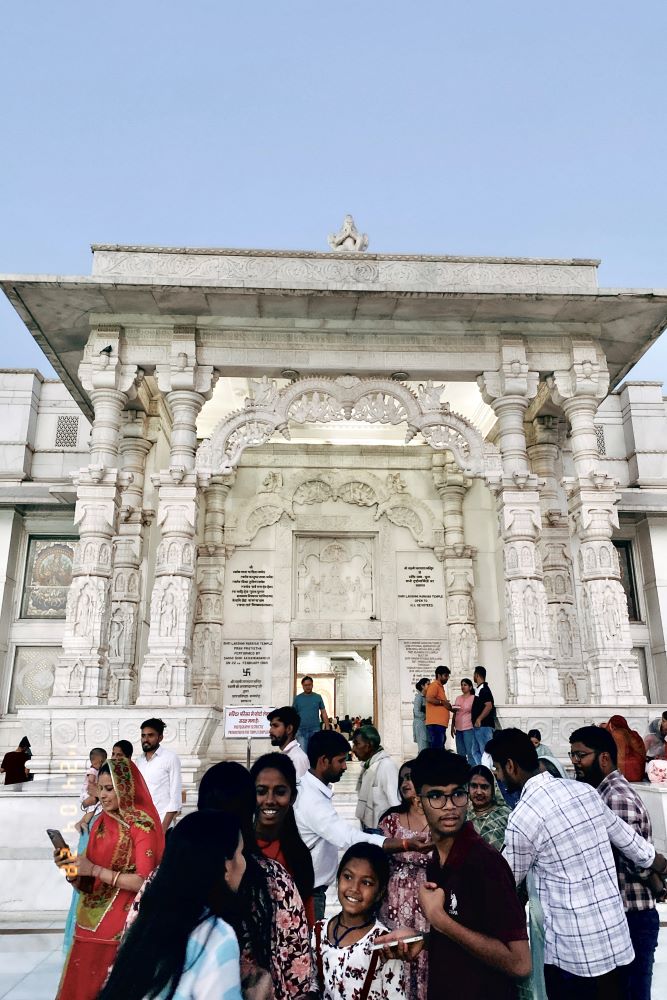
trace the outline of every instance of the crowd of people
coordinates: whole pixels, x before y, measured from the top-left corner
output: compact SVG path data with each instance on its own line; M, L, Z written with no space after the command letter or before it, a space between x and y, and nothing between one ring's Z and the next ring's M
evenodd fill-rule
M573 781L536 730L496 729L495 707L483 666L461 684L461 692L452 705L445 690L450 671L439 666L434 679L418 682L414 730L431 744L397 768L370 722L340 732L318 702L304 710L311 728L307 740L300 739L302 701L268 714L272 749L247 768L231 760L212 765L199 781L197 809L176 822L182 805L180 762L163 744L164 723L155 717L142 723L140 755L127 740L91 751L82 791L77 855L56 848L55 860L75 889L65 941L66 959L57 1000L202 1000L218 996L226 1000L436 1000L444 990L469 998L591 998L649 1000L659 921L654 903L665 895L666 859L651 845L651 824L641 799L622 770L634 761L636 741L617 720L578 729L569 737ZM359 762L357 824L345 820L336 810L332 788L347 770L351 750ZM667 712L652 732L651 761L666 753ZM306 699L319 699L310 678ZM449 722L456 752L446 747Z

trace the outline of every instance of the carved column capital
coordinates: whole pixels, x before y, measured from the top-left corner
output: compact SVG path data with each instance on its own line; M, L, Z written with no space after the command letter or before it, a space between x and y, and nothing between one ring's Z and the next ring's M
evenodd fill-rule
M197 358L196 331L194 327L176 326L173 332L169 361L156 366L157 385L164 394L179 390L190 390L199 394L206 400L210 398L218 376L213 367L199 364Z
M607 395L609 388L609 374L606 361L592 341L575 341L572 345L572 362L570 368L555 371L547 380L554 402L565 410L568 403L573 400L588 397L598 403Z
M570 424L572 452L577 474L580 479L586 478L590 472L596 468L599 459L594 420L599 403L607 394L609 386L609 375L605 359L592 341L573 342L572 351L572 365L567 369L556 371L547 381L553 401L562 408Z
M492 406L497 401L509 396L526 399L526 405L536 395L539 381L539 374L529 369L523 338L505 338L501 344L501 352L500 365L498 371L487 371L480 375L477 380L485 402Z
M144 378L144 371L135 364L127 364L122 360L123 340L123 330L122 326L100 326L93 328L84 350L83 357L78 370L80 380L84 388L91 396L95 390L115 390L124 394L129 398L134 397Z

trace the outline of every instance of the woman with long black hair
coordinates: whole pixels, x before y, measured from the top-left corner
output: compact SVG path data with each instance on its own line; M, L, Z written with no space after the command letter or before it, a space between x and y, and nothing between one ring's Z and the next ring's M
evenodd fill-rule
M249 772L238 762L226 761L214 765L205 772L199 787L198 808L214 809L239 819L244 840L247 870L241 889L246 905L247 916L243 924L247 934L247 953L252 961L270 973L276 1000L301 1000L311 992L314 979L309 930L301 897L292 878L281 865L263 855L257 847L254 830L256 799L255 784Z
M255 785L256 797L255 832L258 846L264 856L280 863L292 877L303 900L309 927L314 926L314 905L312 896L314 881L313 863L310 851L301 838L297 826L293 808L297 793L297 777L293 762L285 753L272 752L259 757L249 771Z
M239 824L230 817L217 812L201 811L186 816L170 834L162 862L144 895L139 913L119 952L108 980L98 1000L194 1000L215 995L220 1000L241 1000L240 955L235 929L239 924L239 908L236 897L246 866Z
M239 892L240 913L237 930L241 954L242 993L247 1000L265 992L263 980L269 975L272 982L271 996L278 1000L301 1000L310 993L314 978L308 926L301 897L292 879L281 865L263 856L257 846L253 827L256 800L255 785L248 771L237 762L225 761L214 765L205 772L199 787L198 810L214 810L239 822L243 839L246 870ZM141 911L144 893L139 893L136 911L128 917L127 925L131 926Z

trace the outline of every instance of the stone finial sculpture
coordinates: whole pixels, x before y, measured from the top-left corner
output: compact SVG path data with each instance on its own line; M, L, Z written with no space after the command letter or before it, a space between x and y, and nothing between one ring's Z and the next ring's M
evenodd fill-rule
M344 252L364 252L368 247L368 238L367 234L361 234L357 229L352 215L349 214L345 216L341 229L337 233L328 235L328 244L333 251Z

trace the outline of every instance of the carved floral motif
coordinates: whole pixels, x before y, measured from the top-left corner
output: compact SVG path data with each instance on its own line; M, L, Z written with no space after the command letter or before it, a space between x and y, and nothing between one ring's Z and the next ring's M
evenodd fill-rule
M294 493L293 500L293 504L308 504L321 503L331 499L333 495L331 487L324 481L318 479L307 481L301 484Z
M280 518L283 512L281 507L269 505L264 505L255 509L248 518L246 524L249 535L254 536L260 528L276 523Z

